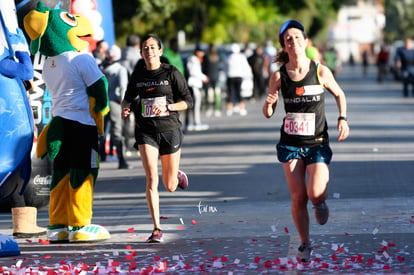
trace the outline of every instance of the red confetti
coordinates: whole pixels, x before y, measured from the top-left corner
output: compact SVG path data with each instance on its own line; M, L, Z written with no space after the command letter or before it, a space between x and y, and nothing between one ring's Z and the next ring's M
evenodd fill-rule
M194 225L198 224L197 223L195 220L193 220L190 222Z
M267 268L271 268L272 266L272 265L271 261L268 260L264 262L264 266Z
M259 240L257 239L252 239L253 242L257 242Z
M126 245L126 248L127 250L131 250L131 246L130 245Z
M396 244L394 243L388 243L388 247L396 247Z
M160 219L170 219L170 217L160 216Z
M211 255L212 253L211 249L210 251L209 249L207 252L208 255Z
M29 243L32 243L32 240L28 239L24 240Z
M129 233L133 233L134 232L134 228L132 227L130 228L128 228L127 232Z
M329 268L329 264L327 263L322 263L322 268Z
M404 261L405 259L405 258L401 256L397 256L397 259L400 263Z
M260 262L261 258L260 257L255 257L254 262L254 263L258 264Z
M40 239L37 241L41 244L45 245L49 245L50 243L50 241L42 239Z
M337 252L340 253L344 252L344 249L342 247L338 247Z
M133 260L133 256L131 255L126 255L126 260L130 261Z
M111 266L115 267L119 267L120 266L120 262L116 261L113 261L111 265Z
M333 254L331 257L333 261L337 261L338 259L336 254Z
M284 227L284 231L287 233L289 233L289 231L287 227Z
M43 258L52 258L54 256L50 255L43 255Z
M390 270L392 268L388 265L384 265L383 269L388 270Z
M158 262L161 258L158 256L154 256L154 261Z
M411 221L409 222L414 224L414 220L409 220Z
M177 229L183 229L185 227L183 225L179 225L178 227L177 225Z
M136 269L137 267L137 265L135 261L132 261L129 266L129 269L130 271Z
M222 262L228 262L228 258L226 256L222 256L221 259Z

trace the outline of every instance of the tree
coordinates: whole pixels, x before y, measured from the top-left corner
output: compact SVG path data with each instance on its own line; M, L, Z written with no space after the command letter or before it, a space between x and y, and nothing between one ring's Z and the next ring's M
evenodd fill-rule
M301 21L312 38L316 40L322 40L326 39L328 27L332 21L336 19L336 13L342 3L349 2L349 0L309 0L279 1L275 6L275 1L271 0L113 0L117 41L123 41L128 34L133 32L142 35L149 32L153 32L159 35L162 39L166 40L176 35L179 30L185 31L188 41L193 43L206 42L219 43L242 42L253 42L262 43L270 38L276 40L278 36L277 31L285 20L295 18Z

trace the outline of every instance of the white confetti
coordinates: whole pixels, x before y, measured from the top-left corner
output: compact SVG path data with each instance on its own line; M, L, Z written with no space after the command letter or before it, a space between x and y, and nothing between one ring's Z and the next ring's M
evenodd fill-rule
M234 264L239 264L240 263L240 259L235 258L237 259L234 260Z
M286 257L281 257L283 258L278 258L280 259L280 263L283 265L286 265L288 262L288 258Z
M272 225L271 228L273 232L276 232L276 226L274 225Z
M383 245L381 246L388 246L388 242L384 240L383 240L381 244Z
M222 262L220 261L214 261L213 266L214 267L218 268L222 268L223 266Z
M23 260L18 260L16 263L16 267L20 268L23 262Z
M372 234L374 235L378 233L379 232L379 228L377 227L373 230Z
M336 199L339 199L340 197L340 193L333 193L333 197Z
M181 225L182 224L184 224L184 222L182 218L180 218Z
M383 255L387 260L389 257L389 255L387 251L383 251Z

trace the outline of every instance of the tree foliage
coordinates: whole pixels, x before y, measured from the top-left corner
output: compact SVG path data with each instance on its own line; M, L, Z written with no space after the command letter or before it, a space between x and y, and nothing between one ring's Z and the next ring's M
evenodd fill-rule
M277 40L277 33L282 23L286 20L292 18L300 20L304 25L309 35L316 41L326 39L328 27L332 21L336 19L336 13L342 3L349 2L345 0L297 0L293 1L255 0L112 0L113 3L117 40L120 45L124 45L125 37L130 33L136 33L140 35L150 32L156 33L165 40L177 35L177 32L181 30L185 32L187 41L191 43L206 42L220 43L241 42L251 42L262 43L268 39Z
M385 0L386 25L385 30L386 35L385 37L388 42L398 39L403 39L407 37L414 38L414 1L394 0Z

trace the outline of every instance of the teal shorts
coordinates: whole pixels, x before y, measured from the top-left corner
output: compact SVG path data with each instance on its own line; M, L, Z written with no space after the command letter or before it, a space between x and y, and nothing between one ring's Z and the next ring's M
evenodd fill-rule
M293 159L299 159L303 160L306 165L314 163L323 162L329 164L332 158L332 152L331 148L327 145L320 145L313 147L299 147L284 145L277 144L276 148L277 150L277 156L279 161L283 163L287 162Z

